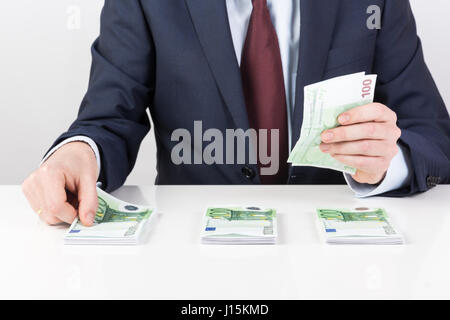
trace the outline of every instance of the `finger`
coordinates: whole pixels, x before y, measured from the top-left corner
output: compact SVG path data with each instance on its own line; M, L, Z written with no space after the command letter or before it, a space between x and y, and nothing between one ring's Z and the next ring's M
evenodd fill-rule
M357 156L359 155L333 155L333 158L347 165L368 173L373 174L383 173L387 171L390 162L387 158L383 157Z
M40 216L39 217L50 226L58 225L63 223L63 221L58 218L54 215L48 213L44 211L40 214Z
M52 187L46 190L46 203L44 211L47 217L52 218L48 220L57 221L57 223L65 222L66 223L71 224L77 215L77 211L75 209L71 204L67 202L66 192L63 184L63 186L57 189Z
M32 173L24 180L21 186L22 191L23 195L24 195L33 211L34 211L38 210L37 205L35 202L35 199L33 191L33 187L34 173Z
M57 219L61 222L72 223L77 214L75 210L67 201L67 196L65 188L65 179L64 174L59 173L57 170L50 170L43 166L42 171L42 184L44 185L43 192L45 199L44 211L47 217L52 217Z
M376 139L397 140L401 133L400 129L394 125L388 125L384 123L368 122L369 123L364 123L345 126L341 126L336 128L324 131L321 135L322 141L326 143L331 143L349 141L363 140L368 139Z
M391 143L385 140L357 140L359 141L346 142L342 142L327 144L321 144L320 148L323 152L328 153L332 155L338 154L345 155L354 155L377 156L381 156L392 157L398 152L398 148L396 144Z
M397 119L396 113L383 104L377 103L373 103L367 105L356 107L345 112L341 114L338 118L338 120L341 125L345 125L375 121L376 122L387 122L396 123Z
M60 220L66 223L70 224L74 221L77 216L77 212L73 206L67 202L65 202L61 207L61 209L57 212L55 216Z
M36 213L40 216L38 217L49 225L56 225L62 223L62 221L54 215L48 212L46 208L47 208L46 200L45 196L43 182L42 184L41 178L35 180L34 187L34 194L37 211L36 209Z
M31 208L35 213L39 214L42 212L38 212L42 209L41 204L42 202L39 201L39 196L38 191L35 185L36 185L35 178L35 174L33 173L23 182L22 187L22 191L29 204Z
M78 211L80 219L84 225L89 226L93 224L98 206L98 202L95 179L89 177L85 177L80 179L80 184L78 188L78 193L79 207Z

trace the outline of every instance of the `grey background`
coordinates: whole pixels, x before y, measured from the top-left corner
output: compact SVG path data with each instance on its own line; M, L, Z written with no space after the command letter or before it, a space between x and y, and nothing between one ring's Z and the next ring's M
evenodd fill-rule
M0 89L0 184L20 184L38 165L42 156L58 135L66 130L76 116L78 107L87 87L90 64L90 45L98 34L100 10L103 4L103 0L2 0L0 4ZM450 39L448 35L450 31L450 0L411 0L418 26L418 32L422 39L427 63L449 108L450 105ZM127 184L153 184L156 172L155 145L152 131L143 142L135 169L127 180Z

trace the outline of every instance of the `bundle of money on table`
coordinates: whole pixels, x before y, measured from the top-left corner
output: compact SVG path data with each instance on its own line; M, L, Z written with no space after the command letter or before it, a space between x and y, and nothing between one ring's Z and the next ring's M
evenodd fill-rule
M321 143L321 133L326 130L339 126L337 118L342 113L355 107L365 105L373 102L377 75L367 75L363 72L335 78L310 85L304 87L304 101L303 120L300 137L290 154L288 162L295 166L311 166L331 169L344 172L355 175L356 169L346 165L333 158L331 155L322 152L319 147Z
M393 225L384 209L357 208L355 209L317 209L317 218L320 235L326 243L333 244L403 244L404 240L402 236Z
M277 223L276 210L272 209L264 209L256 207L245 207L233 206L227 207L212 207L208 208L205 216L201 238L204 244L275 244L277 236Z
M128 245L136 245L140 243L144 236L149 223L150 218L154 215L154 209L149 207L131 204L115 198L97 187L98 203L98 207L95 218L94 225L89 227L84 226L77 217L64 237L65 244L105 244Z

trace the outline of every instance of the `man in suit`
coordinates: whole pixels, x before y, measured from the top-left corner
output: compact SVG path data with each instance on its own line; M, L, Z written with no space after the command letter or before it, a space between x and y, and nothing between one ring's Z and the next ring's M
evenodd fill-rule
M67 132L60 136L45 157L41 166L24 182L23 190L33 209L49 224L72 221L78 214L85 225L92 224L97 204L95 185L98 180L107 191L120 187L134 166L140 143L149 130L148 107L153 120L157 146L157 184L338 184L346 182L360 196L376 195L403 196L425 191L439 183L448 183L450 178L450 122L448 113L424 61L420 40L417 36L414 18L408 0L186 0L166 1L158 0L106 0L102 13L100 36L92 46L92 66L89 87L76 120ZM299 137L303 114L303 86L338 76L363 71L378 75L375 103L352 109L338 117L341 126L323 133L321 149L345 164L358 168L357 173L351 176L335 171L310 167L291 167L286 164L287 155ZM232 161L212 163L196 162L173 163L172 151L179 141L173 138L173 133L181 128L195 136L195 121L201 121L203 130L214 129L224 133L227 129L258 129L276 130L280 166L276 173L267 177L259 173L264 164L238 161L234 152L223 150ZM369 6L381 8L381 29L370 28L367 22ZM189 154L200 154L207 143L201 140L200 144L189 143Z

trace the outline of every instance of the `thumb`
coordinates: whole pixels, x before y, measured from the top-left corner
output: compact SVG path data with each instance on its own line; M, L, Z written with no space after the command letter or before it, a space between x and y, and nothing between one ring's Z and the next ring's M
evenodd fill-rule
M91 178L82 178L78 187L78 200L79 204L78 211L79 217L82 223L86 226L91 226L94 222L94 221L98 206L98 200L95 180Z

